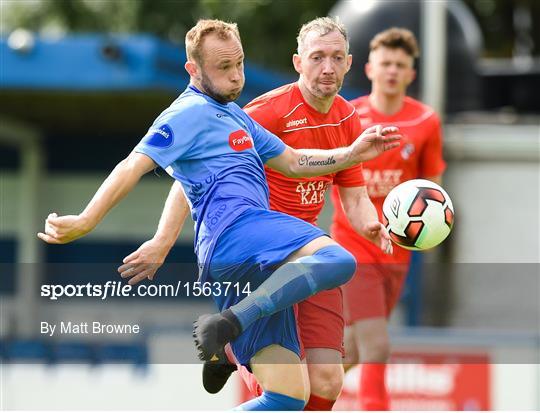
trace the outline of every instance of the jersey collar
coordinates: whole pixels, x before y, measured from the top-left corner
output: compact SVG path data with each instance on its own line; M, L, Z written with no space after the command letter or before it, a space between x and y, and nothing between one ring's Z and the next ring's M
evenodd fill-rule
M210 101L215 104L220 106L226 108L228 107L228 103L224 104L217 101L210 96L201 91L196 87L192 84L191 83L188 85L188 89L190 89L194 92L201 95L206 99Z

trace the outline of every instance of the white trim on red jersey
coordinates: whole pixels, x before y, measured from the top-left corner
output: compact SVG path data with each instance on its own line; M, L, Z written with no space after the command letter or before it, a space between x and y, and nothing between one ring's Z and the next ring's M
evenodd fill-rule
M354 115L356 111L354 108L351 113L337 123L322 124L318 125L308 126L297 128L290 129L286 130L283 130L282 133L285 133L300 130L307 129L311 129L330 126L328 127L334 127L338 126L353 115Z
M283 116L283 118L286 118L292 114L299 106L303 105L303 102L301 102L295 106L287 115Z

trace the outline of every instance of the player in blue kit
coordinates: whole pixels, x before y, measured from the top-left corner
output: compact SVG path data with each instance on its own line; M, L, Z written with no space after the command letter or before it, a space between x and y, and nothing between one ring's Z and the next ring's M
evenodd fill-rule
M319 176L338 171L373 157L398 145L397 128L368 128L350 147L326 151L292 149L249 117L233 102L241 93L244 83L242 46L236 25L214 20L202 20L186 34L187 61L184 67L190 76L190 85L155 121L148 132L127 158L119 163L102 185L81 214L64 216L48 215L44 233L37 234L44 242L66 243L85 235L134 187L142 175L159 165L178 181L188 200L195 226L195 247L201 272L201 281L249 283L252 295L239 295L234 291L214 297L221 313L201 316L195 326L194 334L200 358L208 361L225 362L224 345L230 342L239 362L250 366L265 391L260 397L239 407L244 410L302 410L307 393L306 377L300 363L295 320L291 305L319 291L336 287L347 281L356 270L353 257L317 228L299 219L269 210L268 193L263 163L288 176Z

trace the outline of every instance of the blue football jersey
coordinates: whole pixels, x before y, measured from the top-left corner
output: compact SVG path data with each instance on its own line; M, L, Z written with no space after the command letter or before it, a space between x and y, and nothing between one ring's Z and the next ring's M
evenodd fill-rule
M191 209L192 218L195 222L195 249L200 263L206 263L214 245L221 232L241 213L251 207L269 209L269 192L263 165L267 160L281 154L285 149L285 144L277 137L263 128L251 118L235 103L221 104L190 85L165 111L159 115L139 144L135 147L135 151L149 156L170 175L181 183Z

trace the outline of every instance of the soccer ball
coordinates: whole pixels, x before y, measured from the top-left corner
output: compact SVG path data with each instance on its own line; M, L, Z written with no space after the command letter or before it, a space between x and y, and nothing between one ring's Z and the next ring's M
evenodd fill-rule
M454 209L449 195L438 185L430 181L422 179L416 179L404 182L392 189L385 199L383 206L383 223L392 239L397 245L410 250L426 250L434 247L442 242L449 234L452 228L454 220Z

